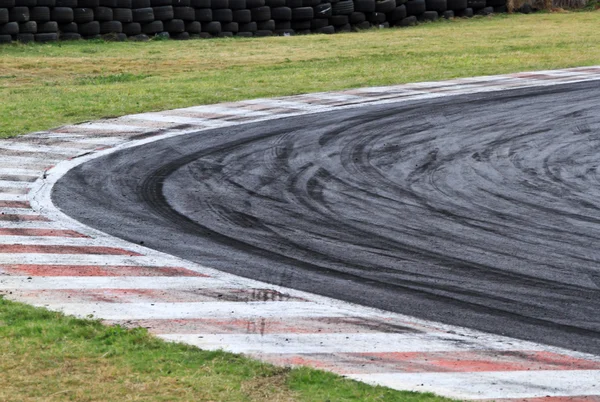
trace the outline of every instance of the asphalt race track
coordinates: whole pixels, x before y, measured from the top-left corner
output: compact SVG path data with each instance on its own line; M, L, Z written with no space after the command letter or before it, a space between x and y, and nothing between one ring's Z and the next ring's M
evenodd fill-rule
M53 200L67 214L107 233L209 266L251 278L418 317L592 353L600 352L600 83L595 82L371 106L249 124L175 137L119 152L89 162L70 171L54 188Z

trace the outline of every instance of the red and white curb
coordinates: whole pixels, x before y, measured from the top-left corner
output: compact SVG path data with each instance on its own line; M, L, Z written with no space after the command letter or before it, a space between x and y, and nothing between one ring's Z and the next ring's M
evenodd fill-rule
M81 224L61 213L52 203L49 195L55 182L70 169L79 164L114 151L173 136L213 128L361 106L456 95L600 80L600 66L403 85L246 101L141 114L65 127L0 141L0 293L3 297L83 317L92 315L112 324L146 327L161 338L196 345L204 349L219 349L246 354L281 365L307 365L339 373L353 379L405 390L430 391L442 395L465 399L571 401L600 401L600 357L380 311L231 275L108 236Z

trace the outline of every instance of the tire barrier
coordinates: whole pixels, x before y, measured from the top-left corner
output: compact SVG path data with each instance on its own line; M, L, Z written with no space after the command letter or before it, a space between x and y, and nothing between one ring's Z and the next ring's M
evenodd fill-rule
M178 39L222 37L242 37L347 32L368 29L373 27L384 28L392 26L406 27L425 21L434 21L440 18L468 17L506 11L505 0L0 0L0 43L23 42L48 42L60 40L94 39L121 40L148 40L150 36Z

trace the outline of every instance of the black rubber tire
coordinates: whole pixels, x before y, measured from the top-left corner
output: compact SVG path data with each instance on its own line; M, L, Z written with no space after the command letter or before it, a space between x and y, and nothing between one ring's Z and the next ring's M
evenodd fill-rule
M118 0L116 1L117 5L116 8L123 8L132 9L133 7L133 1L131 0Z
M54 21L47 21L49 22L38 23L37 26L37 33L55 33L59 32L59 28L58 24Z
M253 33L257 31L258 29L256 22L251 22L249 23L243 24L239 24L239 32L248 32Z
M41 33L35 34L35 41L41 43L55 42L58 41L59 37L58 33L54 32L55 33Z
M329 26L329 19L327 18L315 18L310 21L311 23L311 30L315 31L319 29L324 27Z
M426 10L429 11L435 11L439 14L443 14L448 8L447 7L447 1L445 0L425 0L426 4Z
M358 31L366 30L371 28L371 23L367 21L364 21L360 23L354 25L354 29Z
M132 12L132 17L134 22L145 23L151 22L155 20L154 15L153 9L149 7L147 8L133 9Z
M302 0L286 0L286 6L293 9L296 8L302 7Z
M293 8L292 11L292 21L303 21L310 20L314 18L314 9L311 7L299 7L297 8Z
M138 9L147 8L151 8L151 1L149 0L132 0L132 9Z
M147 35L151 35L159 33L164 31L163 21L155 21L157 20L143 24L142 25L142 33L143 33Z
M508 11L507 6L497 6L492 8L494 8L494 13L500 14L503 13L507 13Z
M90 8L95 9L93 8L99 7L99 0L78 0L78 8Z
M275 34L271 31L265 30L259 30L254 33L254 36L259 37L267 37L272 36Z
M65 24L59 24L59 33L79 33L79 25L73 22ZM99 24L98 26L98 31L99 29Z
M16 35L16 41L20 43L30 43L35 41L35 37L34 34L30 33L20 33Z
M236 37L245 38L249 38L254 36L255 35L251 32L244 31L240 31L235 35Z
M285 7L286 5L286 0L265 0L265 5L270 7L272 8L281 7Z
M130 22L132 23L127 23L123 24L123 33L124 33L128 36L133 36L141 34L142 32L141 24L137 22Z
M172 39L177 40L189 40L190 38L191 37L189 32L180 32L182 33L178 33L171 36Z
M292 9L288 7L277 7L271 9L271 16L274 20L279 21L291 21L292 17Z
M276 19L275 24L275 31L280 30L285 30L292 29L291 26L291 21L277 21Z
M266 5L266 4L265 0L246 0L247 8L249 9L261 7Z
M172 6L172 0L150 0L151 2L151 6L153 7L168 6Z
M295 31L310 30L312 22L312 20L306 20L302 21L293 21L291 22L291 26Z
M38 22L45 22L50 21L50 8L48 7L35 7L30 9L30 20ZM1 9L0 10L0 23L3 23L2 22Z
M140 42L146 42L150 40L149 36L145 34L138 34L140 35L136 35L129 38L131 41Z
M191 7L191 0L172 0L172 4L170 4L174 7Z
M202 31L201 27L201 23L197 21L186 22L185 30L191 34L196 34L201 32Z
M37 0L15 0L14 2L14 6L17 7L33 7L37 6Z
M484 0L468 0L467 3L468 8L472 8L474 11L485 8L486 4L486 1Z
M170 33L180 33L185 31L185 23L183 20L179 19L174 19L172 20L166 21L162 24L164 24L164 30Z
M113 17L115 21L119 21L122 23L128 23L133 22L133 17L132 10L127 8L115 8L113 11Z
M170 20L174 18L174 11L172 6L156 6L158 7L153 7L154 17L155 20L166 21Z
M456 11L457 10L463 10L468 7L467 0L447 0L447 9Z
M257 27L259 31L262 30L266 30L273 31L276 29L276 25L274 20L270 20L266 21L257 21Z
M354 4L352 0L344 0L336 3L332 4L332 12L334 16L337 15L348 15L352 14L353 11L354 13Z
M315 18L327 18L332 16L333 14L333 8L331 3L327 2L321 4L314 7L313 6L314 11L314 14Z
M225 32L231 32L235 34L236 33L239 31L239 24L236 22L231 22L223 24L222 25L222 31Z
M273 33L277 36L293 36L295 33L296 32L292 29L276 29Z
M374 12L376 8L376 4L375 0L354 0L354 7L356 11L365 12Z
M349 22L352 24L359 24L366 21L366 17L365 13L361 12L353 12L349 17Z
M37 23L34 21L27 21L29 22L24 22L19 24L19 33L30 33L34 34L37 33Z
M506 6L506 0L486 0L486 7L499 7Z
M392 12L387 15L387 20L391 22L395 23L402 20L408 16L405 4L395 8Z
M435 11L426 11L418 17L419 21L437 21L439 18L439 14Z
M0 8L11 8L15 6L15 0L0 0Z
M477 14L480 15L484 15L484 16L488 15L493 14L494 10L493 7L485 7L477 11Z
M9 20L12 22L26 22L30 20L30 15L29 8L27 7L13 7L13 8L9 10Z
M387 19L387 17L384 13L374 12L375 13L371 13L367 14L367 19L371 24L375 25L379 25L384 23Z
M0 35L17 35L19 32L19 24L16 22L9 22L0 26Z
M195 21L198 21L203 23L206 22L211 22L213 19L212 13L212 9L202 8L204 9L195 9ZM248 11L247 9L248 13L249 15L249 9Z
M376 1L376 12L388 13L395 9L396 7L396 0L384 0L380 1Z
M64 24L69 23L74 21L74 13L72 8L64 7L56 7L51 10L51 20L59 23L60 24Z
M212 34L210 35L215 35L219 34L222 30L221 22L213 21L205 24L202 24L202 28L203 32L206 32Z
M195 17L195 11L193 8L189 7L174 7L174 18L176 19L180 19L186 21L194 21Z
M230 0L229 3L229 8L233 10L240 10L247 9L247 4L246 0Z
M229 9L229 0L211 0L211 7L213 10L220 9Z
M56 2L55 7L63 7L74 8L78 7L78 1L76 0L55 0Z
M101 35L113 33L122 33L123 28L122 27L122 23L118 21L106 21L100 23L100 33Z
M248 23L252 21L251 15L251 11L249 10L234 10L233 13L233 20L234 22L243 23Z
M341 26L345 25L349 23L349 16L347 15L334 15L329 19L330 25L337 26Z
M454 17L454 11L452 10L448 10L444 12L442 16L445 19L453 19Z
M398 23L397 26L404 27L414 26L418 24L418 20L417 20L416 16L409 16L405 18Z
M3 24L5 24L9 22L9 14L8 9L4 8L0 8L0 25ZM49 19L49 15L48 13L48 17ZM48 12L49 14L49 9Z
M263 21L267 21L271 19L271 11L270 7L266 6L251 9L252 19L254 21L259 22Z
M116 0L99 0L100 4L100 6L104 7L115 8L116 8ZM58 1L60 0L56 0Z
M410 16L416 16L420 15L426 11L426 5L425 0L409 0L405 5L407 10L407 14Z
M212 3L211 0L190 0L190 6L197 9L210 8L211 8Z
M81 24L89 22L94 21L94 13L93 9L87 8L74 8L73 11L74 18L74 22L78 24Z
M334 26L330 25L323 27L316 30L315 29L315 33L320 34L334 34L336 31Z
M321 0L302 0L302 6L305 7L314 7L320 4L321 2Z
M232 22L233 20L233 13L231 9L217 9L212 12L213 16L213 20L218 22L225 23Z
M113 20L113 10L112 8L104 7L98 7L93 10L94 18L95 21L109 21ZM152 21L154 18L152 14L152 16ZM134 12L136 11L135 9Z
M12 43L12 36L10 35L0 35L0 44L8 44Z
M82 39L82 36L78 33L66 32L68 33L60 33L59 36L59 40L63 41L80 40Z

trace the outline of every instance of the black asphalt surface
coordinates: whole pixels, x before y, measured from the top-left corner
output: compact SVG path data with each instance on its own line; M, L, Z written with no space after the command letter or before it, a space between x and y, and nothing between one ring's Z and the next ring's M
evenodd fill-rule
M120 152L88 162L69 172L54 188L53 200L67 214L110 234L234 274L410 315L600 355L600 81L538 89L519 90L365 107L218 129L168 139Z

